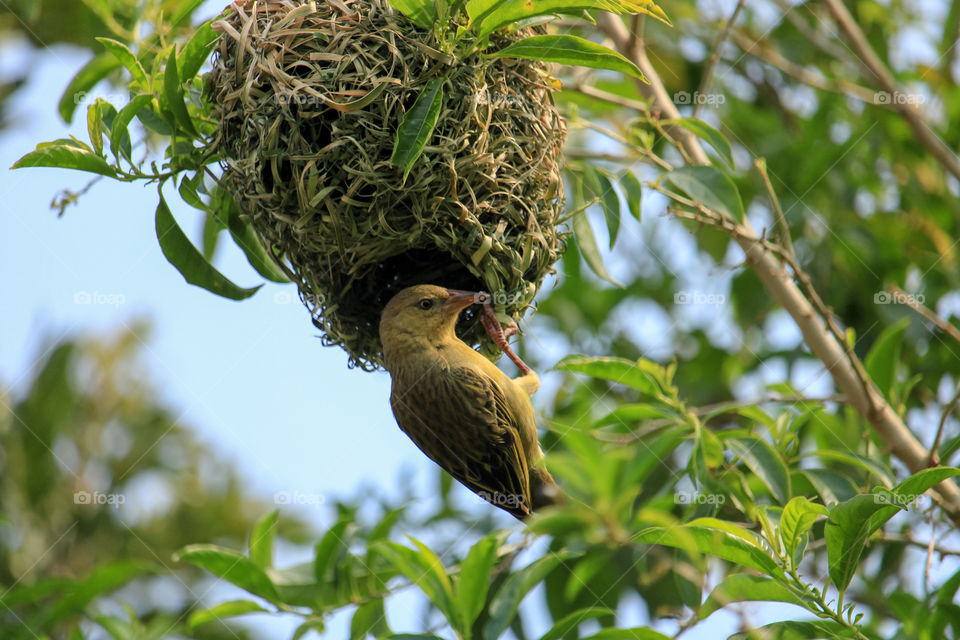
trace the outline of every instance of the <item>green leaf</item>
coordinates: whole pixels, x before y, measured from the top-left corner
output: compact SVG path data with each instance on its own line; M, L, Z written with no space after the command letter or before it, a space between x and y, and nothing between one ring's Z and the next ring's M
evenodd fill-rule
M156 233L162 251L167 260L177 269L188 283L201 287L223 297L234 300L241 300L251 296L261 287L243 288L233 283L212 266L194 246L180 228L170 211L161 193L156 213Z
M786 465L779 453L763 439L751 436L726 438L725 443L729 449L745 463L749 469L760 478L770 491L772 496L781 504L785 503L790 497L790 476Z
M559 565L571 555L552 552L510 575L499 588L490 605L489 612L490 618L484 628L483 635L484 640L496 640L508 629L519 608L520 603L530 590L540 583Z
M456 583L456 601L460 612L461 622L465 629L469 629L485 606L490 580L490 574L497 560L497 552L504 535L500 532L494 532L485 536L472 546L467 555L460 566L460 571Z
M621 15L631 13L646 13L670 25L665 13L651 0L537 0L533 2L529 0L469 0L466 5L467 13L471 20L470 26L476 30L480 39L501 27L539 16L561 14L571 14L593 9L612 12Z
M555 365L554 369L582 373L592 377L606 380L631 387L647 395L659 395L659 389L656 381L643 365L642 361L632 361L624 358L608 357L596 357L577 355L572 355L566 357Z
M104 158L94 153L92 149L81 142L73 139L62 139L52 142L38 144L35 150L23 156L12 165L11 169L30 167L49 167L74 169L98 174L113 178L117 177L116 171Z
M910 324L910 317L904 317L894 324L886 328L871 347L864 361L864 366L868 374L885 398L890 398L890 391L896 379L896 367L900 359L902 340L903 333Z
M624 193L628 207L633 217L640 221L641 219L642 197L642 190L641 183L631 171L625 171L619 176L619 181Z
M743 221L744 209L738 190L729 176L712 166L684 166L664 174L663 179L701 204L738 222Z
M805 537L815 521L820 516L829 514L827 508L822 505L810 502L806 497L798 496L793 498L787 503L782 512L779 523L779 531L780 537L789 556L793 557L801 539Z
M275 510L264 517L256 523L250 535L248 546L250 559L259 566L265 569L272 567L273 548L279 511Z
M390 5L408 17L418 26L424 29L432 30L436 19L436 6L434 0L391 0Z
M572 226L578 247L587 263L596 275L602 279L618 287L624 288L623 284L613 278L606 269L599 251L593 231L585 211L580 211L572 217Z
M834 640L857 637L856 628L845 626L832 620L812 620L810 621L783 621L768 624L748 632L741 632L730 636L727 640L750 640L756 638L767 640Z
M186 83L196 75L209 56L211 51L219 36L212 28L213 18L199 25L182 50L178 62L181 83Z
M715 556L736 564L752 568L768 575L779 575L783 572L778 566L775 559L753 542L741 535L737 535L729 531L701 526L693 526L689 525L668 527L650 527L639 532L633 536L632 541L662 545Z
M87 114L87 120L88 134L95 153L101 157L103 154L103 137L106 130L104 120L109 116L112 121L116 115L116 109L103 99L98 98L95 102L88 107Z
M583 639L584 640L671 640L670 636L667 636L655 630L643 627L644 628L622 628L624 629L612 628L604 629L595 634Z
M922 470L906 479L893 488L890 493L896 498L896 506L887 506L880 510L871 517L870 534L876 531L894 515L902 509L898 507L905 507L914 502L925 492L941 482L960 474L960 469L949 467L935 467Z
M124 141L129 139L129 134L128 127L133 118L143 109L152 102L152 96L145 94L135 96L127 105L122 108L114 119L110 134L110 138L111 152L115 155L119 155L119 151L126 148Z
M405 113L397 131L391 158L393 164L403 169L403 179L405 180L414 163L422 153L424 148L432 135L442 108L444 78L434 78L429 81L416 100L410 110Z
M229 212L226 217L230 233L235 243L244 253L249 263L261 276L273 282L286 283L290 281L272 259L263 245L256 231L250 222L241 218L231 195L226 193L224 206L230 207Z
M315 580L319 583L327 583L327 573L334 559L338 554L339 550L347 548L344 538L350 520L342 519L330 528L316 545L313 566Z
M461 630L465 627L459 623L459 615L454 603L452 588L448 575L436 555L420 542L411 538L420 550L415 550L390 541L383 541L377 544L378 552L410 581L418 586L437 608L444 614L451 626Z
M131 74L134 83L144 90L149 90L149 84L147 81L147 75L137 57L125 44L114 39L103 37L94 38L105 47L109 53L113 55Z
M202 568L219 577L253 594L275 603L278 598L274 585L263 569L245 556L235 551L214 545L198 544L185 547L175 555L174 560L189 563Z
M235 600L222 603L208 609L194 611L190 615L187 622L188 627L192 630L199 626L208 622L217 621L227 618L257 612L270 612L257 603L249 600Z
M552 628L539 639L542 640L558 640L577 628L584 621L590 619L608 615L614 615L617 613L608 608L598 607L591 607L575 611L565 616L555 623Z
M830 576L838 590L843 593L849 584L858 565L866 540L870 533L870 522L872 515L889 504L875 494L857 496L831 508L825 528L825 539L828 557L828 564Z
M605 172L590 165L583 165L584 185L599 201L605 216L608 232L610 249L612 250L616 241L620 225L620 200L609 178Z
M746 574L733 574L724 579L711 593L698 612L698 619L703 619L732 603L750 601L773 601L784 602L806 607L810 600L797 593L785 583L771 578Z
M71 123L76 107L87 100L87 92L90 90L112 71L121 65L116 57L108 53L104 53L96 56L85 64L70 81L59 100L58 107L58 112L65 122Z
M350 640L360 640L370 634L381 637L389 633L386 623L383 599L375 599L360 605L351 619L350 630Z
M484 55L491 58L517 58L538 60L563 64L610 70L623 73L648 83L646 77L635 64L619 53L606 47L579 37L565 34L539 35L523 39L495 52Z
M661 120L662 125L672 125L681 127L692 133L707 142L721 157L728 165L732 170L735 166L730 143L719 131L700 119L694 118L679 118L681 119Z
M177 66L176 52L174 47L169 54L164 74L164 93L170 109L183 131L194 137L198 135L184 101L184 96Z

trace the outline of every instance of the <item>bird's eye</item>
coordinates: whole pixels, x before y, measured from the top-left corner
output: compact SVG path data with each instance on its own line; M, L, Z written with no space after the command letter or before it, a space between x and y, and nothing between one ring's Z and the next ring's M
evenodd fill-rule
M425 298L420 300L417 304L418 307L423 310L428 310L432 308L434 304L433 299Z

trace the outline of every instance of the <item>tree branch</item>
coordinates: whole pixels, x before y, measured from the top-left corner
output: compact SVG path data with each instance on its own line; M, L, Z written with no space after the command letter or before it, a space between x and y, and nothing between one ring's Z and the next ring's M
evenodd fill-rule
M960 180L960 161L950 148L933 132L926 122L920 110L908 101L898 99L900 91L894 76L871 47L864 34L841 0L823 0L840 28L844 32L858 56L862 65L873 75L882 89L889 94L889 102L900 114L913 130L916 137L944 167L944 168Z

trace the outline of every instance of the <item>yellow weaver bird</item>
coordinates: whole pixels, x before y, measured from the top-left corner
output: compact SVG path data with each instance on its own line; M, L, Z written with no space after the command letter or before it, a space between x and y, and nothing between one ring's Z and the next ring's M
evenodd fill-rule
M540 507L561 502L564 496L543 464L543 453L538 442L534 411L529 398L540 386L537 374L524 365L525 374L513 380L455 335L454 327L461 311L477 301L489 303L490 295L446 289L431 285L419 285L402 290L389 301L381 315L379 329L385 365L392 378L391 406L398 424L422 452L477 495L521 520ZM498 321L493 330L487 320L483 324L502 348L506 344Z

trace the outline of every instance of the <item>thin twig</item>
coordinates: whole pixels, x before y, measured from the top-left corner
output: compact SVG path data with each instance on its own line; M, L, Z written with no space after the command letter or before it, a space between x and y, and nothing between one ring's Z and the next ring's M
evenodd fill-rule
M716 65L720 59L720 49L727 38L733 25L742 9L744 4L744 0L739 0L730 17L718 35L712 47L700 85L697 91L697 96L705 96L709 89L713 79L714 70ZM701 105L700 100L693 100L693 115L695 118Z
M937 432L934 441L931 446L929 456L932 465L937 465L941 464L938 452L941 444L945 426L948 418L960 402L960 384L958 387L951 401L945 406L940 419Z
M881 89L889 94L888 101L900 114L913 130L916 137L941 164L949 172L960 180L960 161L950 148L932 131L921 112L916 106L898 98L901 93L895 78L885 64L874 51L863 32L841 0L824 0L839 27L846 35L864 67L875 77Z
M790 234L790 230L783 211L779 201L774 190L767 171L766 161L763 157L755 160L754 164L762 178L769 197L772 203L780 232L780 241L787 252L791 257L795 257L795 255Z
M934 312L922 304L918 302L914 296L909 295L896 284L891 284L888 289L897 299L905 304L959 343L960 343L960 329L940 317Z

